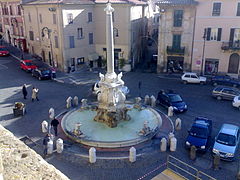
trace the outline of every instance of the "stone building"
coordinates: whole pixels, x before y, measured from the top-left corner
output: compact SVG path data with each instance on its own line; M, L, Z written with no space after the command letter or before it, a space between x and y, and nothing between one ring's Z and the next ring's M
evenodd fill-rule
M4 40L9 43L19 48L20 50L27 51L26 39L25 38L24 24L23 11L20 4L21 0L1 0L0 7L0 39Z
M175 68L173 69L177 71L182 68L185 71L191 70L192 62L192 51L195 26L194 28L197 2L193 0L161 0L156 2L159 8L160 14L159 32L158 41L158 53L157 72L167 72L170 66Z
M193 61L191 70L204 73L206 75L212 75L218 73L222 73L231 75L236 77L240 75L240 62L239 64L240 58L240 2L235 0L223 1L215 1L211 0L207 1L202 0L198 0L199 3L197 7L196 18L196 23L194 35Z
M104 65L106 57L106 47L105 26L106 22L104 9L107 2L106 0L97 0L93 1L89 0L85 1L70 0L54 1L40 0L42 1L35 1L22 4L24 11L25 26L27 34L27 39L29 51L42 57L43 61L63 71L72 71L80 69L88 64L92 67L100 67ZM143 35L145 32L144 27L144 8L146 4L145 2L136 0L130 1L118 0L120 1L113 1L111 6L115 9L113 18L114 24L114 29L115 47L114 52L116 68L121 64L136 61L140 61L141 49L141 42L138 37Z

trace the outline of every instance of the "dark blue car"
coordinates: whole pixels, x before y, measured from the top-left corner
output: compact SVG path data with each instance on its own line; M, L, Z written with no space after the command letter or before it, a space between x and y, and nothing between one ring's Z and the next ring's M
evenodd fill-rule
M170 90L166 92L162 90L160 91L159 92L157 98L157 103L162 106L167 108L171 106L173 107L174 112L185 112L187 110L187 106L185 102L184 102L179 94L175 93L174 92Z
M212 128L212 121L206 118L202 117L197 117L194 121L191 128L188 132L188 136L186 140L186 147L189 148L192 146L194 146L196 147L198 151L205 152L206 152L210 144Z
M214 86L220 85L224 85L236 87L240 87L240 80L239 80L235 78L233 78L227 75L223 76L214 76L211 81Z

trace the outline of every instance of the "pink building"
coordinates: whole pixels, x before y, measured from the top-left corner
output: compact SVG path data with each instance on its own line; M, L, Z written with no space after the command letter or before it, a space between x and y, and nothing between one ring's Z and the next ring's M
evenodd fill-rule
M240 37L240 1L234 0L230 0L226 1L220 0L216 1L212 0L198 0L199 3L197 7L196 16L194 36L193 42L192 67L192 71L202 72L206 75L211 75L217 73L222 73L231 75L236 77L240 76Z

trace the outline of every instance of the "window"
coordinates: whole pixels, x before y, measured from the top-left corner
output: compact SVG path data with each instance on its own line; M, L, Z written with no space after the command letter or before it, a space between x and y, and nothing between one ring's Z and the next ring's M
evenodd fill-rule
M34 35L33 31L29 31L29 36L30 40L34 41Z
M75 36L69 36L69 47L71 48L75 48L74 37Z
M239 2L237 8L237 12L236 16L240 16L240 4Z
M72 13L68 13L67 16L67 18L68 24L72 24L73 22L73 14Z
M230 40L230 45L234 47L240 47L240 28L231 28L230 31L230 37L229 42Z
M0 32L3 32L2 24L0 24Z
M79 39L83 38L83 29L81 28L77 28L77 38Z
M42 22L42 14L39 14L39 20L41 24Z
M53 14L53 24L56 24L56 14Z
M89 44L93 44L93 33L89 33Z
M181 35L173 35L173 42L172 43L173 49L180 49L181 43Z
M17 14L20 15L21 15L21 6L19 5L17 5Z
M112 12L112 20L114 23L115 19L114 12Z
M82 58L77 58L77 65L84 64L84 57L80 57Z
M174 27L181 27L182 25L183 14L183 10L174 10Z
M221 3L219 2L215 2L214 1L213 6L212 16L220 16L221 8Z
M28 19L30 23L31 21L31 15L32 14L28 13Z
M9 6L10 14L11 15L13 15L12 6Z
M59 36L54 36L55 44L55 48L59 48L58 37Z
M206 40L209 41L221 41L221 36L222 28L207 28L207 35Z
M92 13L90 11L88 14L88 22L92 22Z

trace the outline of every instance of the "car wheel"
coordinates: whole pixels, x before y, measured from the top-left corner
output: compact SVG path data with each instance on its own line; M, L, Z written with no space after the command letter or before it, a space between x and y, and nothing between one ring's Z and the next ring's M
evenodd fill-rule
M183 84L187 84L187 81L183 81Z
M219 85L215 82L212 84L215 86Z
M38 80L41 80L41 77L38 77Z
M222 97L221 96L217 96L217 100L222 100Z
M200 81L200 84L203 85L205 83L202 81Z

